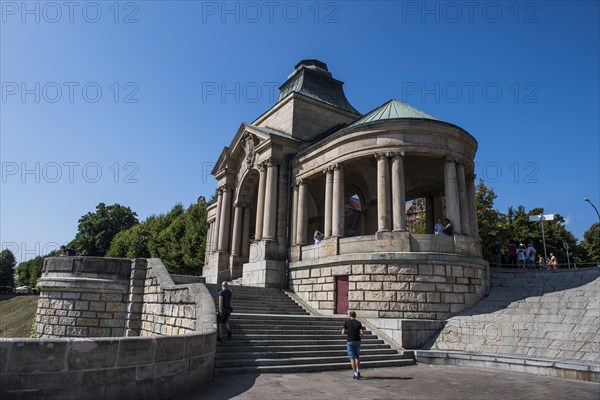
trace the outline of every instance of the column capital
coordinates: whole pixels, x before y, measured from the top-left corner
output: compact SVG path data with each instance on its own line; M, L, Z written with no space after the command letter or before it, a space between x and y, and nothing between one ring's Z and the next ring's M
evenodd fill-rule
M331 164L331 168L335 171L337 170L341 170L345 169L345 165L342 163L336 162L338 163L335 163Z
M455 164L459 162L459 159L457 157L451 156L446 156L444 160L444 163L455 163Z
M264 161L264 163L266 166L267 167L272 167L281 165L282 162L281 159L280 159L272 157Z
M262 172L266 170L266 165L265 161L263 161L255 164L255 168L260 172Z
M388 158L388 153L382 152L378 152L374 154L374 156L379 162L379 160L384 158Z
M322 169L322 171L324 174L328 174L332 173L334 169L333 166L334 165L328 165Z
M405 151L403 150L399 151L392 152L392 159L396 159L404 157L405 153Z
M296 186L300 186L304 184L304 185L308 183L308 180L305 178L296 178L294 183Z

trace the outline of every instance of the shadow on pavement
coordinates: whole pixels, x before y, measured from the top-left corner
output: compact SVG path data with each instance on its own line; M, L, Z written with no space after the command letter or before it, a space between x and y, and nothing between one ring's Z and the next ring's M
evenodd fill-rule
M391 376L387 377L385 376L381 376L369 377L361 376L360 380L362 381L363 380L410 380L415 379L412 377L395 377Z
M200 399L221 400L230 399L240 395L246 392L254 386L259 373L248 373L246 374L228 376L224 375L214 377L208 386L208 390L205 388L194 391L182 397L178 397L178 399L185 400L196 400Z

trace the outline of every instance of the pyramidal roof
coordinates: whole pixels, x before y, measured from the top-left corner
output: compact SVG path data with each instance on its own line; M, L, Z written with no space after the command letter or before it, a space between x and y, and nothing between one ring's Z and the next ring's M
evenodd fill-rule
M426 119L438 121L438 119L396 99L392 99L366 114L347 127L348 128L366 124L388 120L401 119Z
M315 59L301 60L295 67L294 72L288 76L288 80L280 87L280 93L278 101L280 101L292 92L296 92L350 112L357 115L362 115L349 102L346 97L343 90L343 82L333 78L325 63Z

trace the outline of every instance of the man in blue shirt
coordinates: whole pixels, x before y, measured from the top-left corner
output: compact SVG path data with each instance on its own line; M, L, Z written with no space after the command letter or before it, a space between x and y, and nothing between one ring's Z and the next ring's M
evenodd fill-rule
M218 293L218 312L217 316L218 326L218 335L217 340L221 341L223 337L223 329L226 329L227 333L227 338L231 340L231 331L229 325L228 320L233 310L231 306L231 302L232 294L231 290L229 290L227 281L223 281L221 287Z

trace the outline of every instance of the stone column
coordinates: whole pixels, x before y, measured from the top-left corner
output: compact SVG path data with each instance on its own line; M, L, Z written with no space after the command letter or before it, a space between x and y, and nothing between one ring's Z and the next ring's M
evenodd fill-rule
M461 220L456 170L456 164L454 160L449 159L444 162L444 173L445 195L447 212L447 216L452 224L453 228L454 234L461 234Z
M241 256L246 258L249 257L249 250L250 242L249 244L250 234L250 223L251 209L246 205L243 209L243 213L242 236L242 243Z
M323 233L325 238L331 237L332 233L332 208L333 186L333 170L330 165L322 169L326 176L325 189L324 212L324 226Z
M240 256L240 250L242 234L242 218L243 208L240 204L236 202L234 209L233 229L232 233L232 237L231 256Z
M463 235L469 236L470 216L468 204L467 191L465 177L465 173L464 164L458 162L456 165L457 173L456 171L457 176L459 199L460 204L461 224L461 230Z
M471 236L477 238L479 237L478 228L477 208L476 203L476 193L474 181L475 179L475 175L469 175L466 180L467 194L467 198L470 218L469 221L470 222L469 231Z
M436 220L435 222L434 215L433 196L427 196L426 199L426 233L429 234L433 234L434 232L434 227Z
M299 190L298 186L294 182L293 188L292 211L290 221L290 243L294 246L297 242L297 232L296 232L298 208L298 196Z
M265 191L265 200L263 230L263 239L268 240L275 240L276 236L277 196L278 165L275 160L270 160L267 164L267 179Z
M262 163L257 165L259 173L259 182L257 198L256 220L255 235L255 240L257 241L262 240L263 234L264 208L265 198L266 178L266 169L264 163Z
M344 231L345 204L344 199L344 166L337 162L333 167L333 178L332 209L332 237L343 237L345 232Z
M403 156L400 152L393 155L392 162L392 177L391 181L392 191L393 226L393 231L402 231L406 230L406 212L405 205L406 201L405 188L405 182L403 160Z
M221 216L221 212L223 199L223 188L218 186L217 191L217 203L215 220L215 224L212 243L213 252L217 250L218 246L217 247L218 242Z
M222 204L219 231L219 235L217 249L219 251L229 251L229 246L231 211L231 198L232 190L229 186L224 186L223 191Z
M212 248L210 239L212 234L212 223L211 221L207 221L207 225L208 225L206 237L205 250L205 257L204 264L207 265L208 263L209 254L212 252Z
M308 193L307 182L302 179L297 180L298 190L298 203L296 240L297 244L302 245L307 244L307 231L306 233L308 222L308 209L307 211L308 203Z
M377 185L378 207L378 231L391 231L390 201L390 186L388 158L386 154L378 153L374 156L377 158Z

